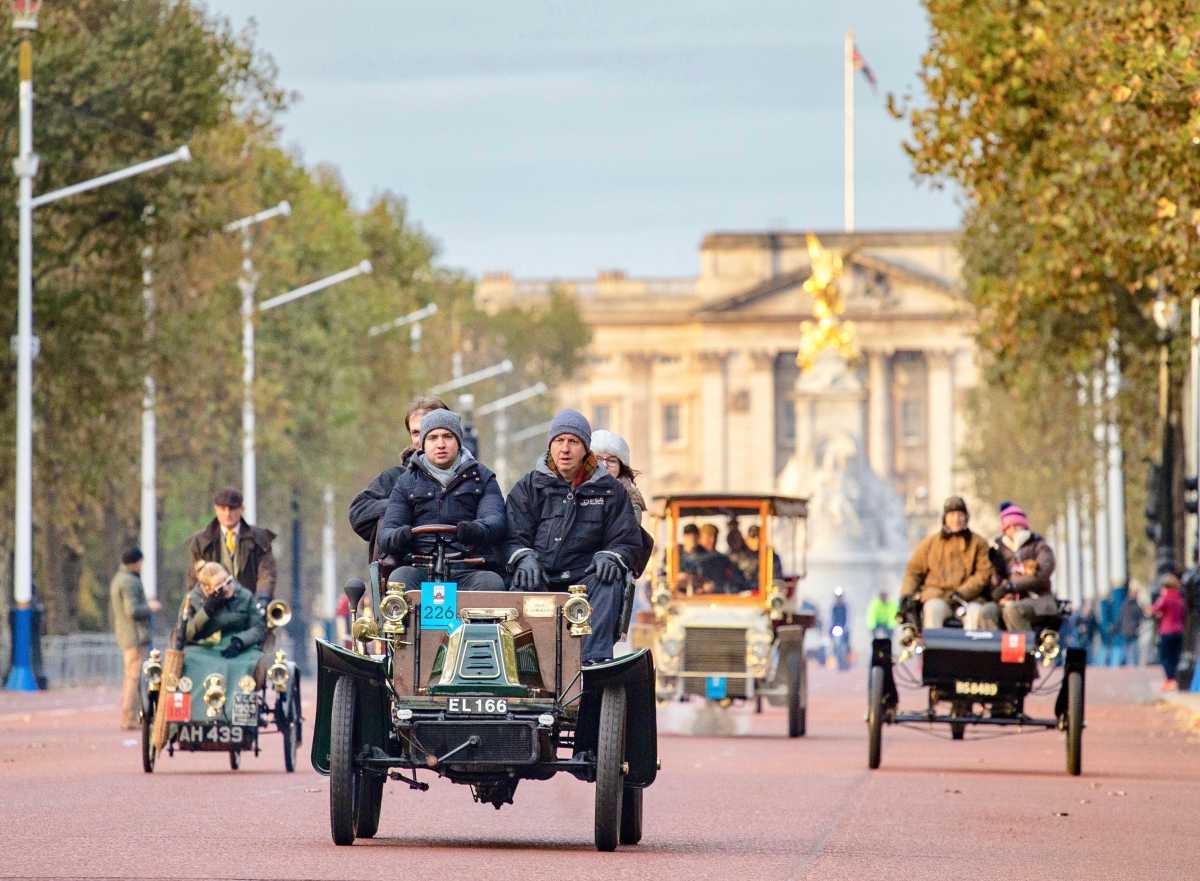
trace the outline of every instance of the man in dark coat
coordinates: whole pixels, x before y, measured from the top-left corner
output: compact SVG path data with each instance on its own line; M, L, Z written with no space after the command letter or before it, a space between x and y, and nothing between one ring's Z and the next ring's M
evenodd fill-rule
M242 518L243 498L238 489L226 488L217 492L213 498L214 518L206 527L192 536L188 543L191 561L187 573L187 584L189 589L196 585L196 563L203 561L220 563L233 575L239 584L254 592L262 605L274 597L276 581L276 565L271 546L275 535L271 530L250 525Z
M379 550L400 560L408 553L430 554L436 548L436 540L433 536L412 537L413 527L442 524L457 526L457 534L449 549L468 555L495 556L495 550L507 535L507 523L503 498L494 474L477 460L463 444L463 429L459 416L450 410L440 409L427 412L420 422L419 447L393 486L385 515L379 528ZM505 590L503 579L497 572L465 567L452 567L451 574L462 590ZM428 567L402 566L393 572L390 580L403 582L412 590L430 577Z
M351 501L348 514L351 527L368 545L369 561L376 560L376 541L379 524L387 510L391 493L396 483L405 472L411 457L420 447L420 423L425 414L435 410L448 410L446 403L437 397L418 397L411 402L406 412L404 424L410 443L401 454L400 464L385 469L361 492Z
M619 481L598 465L590 451L591 428L586 418L575 410L563 410L553 418L548 435L548 452L536 468L520 479L510 492L507 502L509 531L508 562L513 571L512 586L516 591L561 590L572 584L585 584L592 609L591 634L584 640L583 657L586 664L611 659L626 580L635 574L644 544L626 490Z

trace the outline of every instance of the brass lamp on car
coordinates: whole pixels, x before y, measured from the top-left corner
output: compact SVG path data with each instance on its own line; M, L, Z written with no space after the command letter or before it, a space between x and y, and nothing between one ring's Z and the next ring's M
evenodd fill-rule
M380 613L384 622L382 630L385 635L404 635L406 628L406 620L409 613L409 606L404 595L405 585L398 583L389 583L386 594L380 603Z
M275 654L274 661L266 672L267 680L277 692L282 693L286 691L289 683L290 675L286 662L286 658L284 650L278 650Z
M268 628L274 628L286 626L290 622L292 615L289 605L284 600L273 600L266 606L265 613L266 621Z
M366 642L375 639L379 636L379 628L369 608L363 610L363 614L354 619L351 629L352 638L359 642Z
M1061 649L1059 635L1056 631L1047 629L1042 631L1039 640L1037 655L1041 658L1041 663L1045 666L1051 666L1060 653Z
M768 593L766 601L770 618L773 622L783 620L786 601L786 598L781 588L778 584L773 584Z
M219 715L226 700L225 677L219 673L210 673L203 682L203 699L207 707L207 716L212 719Z
M593 632L590 623L591 607L586 595L586 585L571 585L567 588L571 595L563 606L563 614L570 626L570 635L577 637L585 636Z
M147 682L147 691L156 691L160 689L162 678L162 673L161 652L157 649L152 649L147 659L142 666L142 673Z
M917 629L912 623L904 623L901 628L898 641L902 650L900 660L903 661L923 652L924 646Z

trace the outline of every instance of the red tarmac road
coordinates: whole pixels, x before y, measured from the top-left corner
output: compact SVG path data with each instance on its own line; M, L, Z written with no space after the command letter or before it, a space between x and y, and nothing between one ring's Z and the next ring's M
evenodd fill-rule
M1064 735L1054 732L1019 735L954 742L915 731L885 728L882 769L867 771L863 670L842 674L814 670L807 737L788 741L781 709L737 720L746 733L729 737L661 735L662 773L646 795L643 844L602 855L592 845L592 787L569 778L520 785L515 804L500 811L472 803L468 789L435 780L426 794L388 783L378 838L336 848L329 837L327 781L303 764L294 775L285 774L277 735L233 773L224 754L181 754L161 760L153 776L141 772L136 733L115 731L116 696L113 690L75 690L36 695L0 694L0 878L173 879L474 879L496 872L525 879L954 879L1140 879L1192 877L1200 860L1200 731L1153 702L1154 670L1089 670L1083 777L1066 776ZM917 707L922 695L902 691L902 707Z

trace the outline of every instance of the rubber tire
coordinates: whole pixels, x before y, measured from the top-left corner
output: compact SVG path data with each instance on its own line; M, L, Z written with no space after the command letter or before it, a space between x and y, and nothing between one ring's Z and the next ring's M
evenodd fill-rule
M298 676L292 686L293 704L295 711L294 716L295 744L298 748L303 745L303 726L302 705L301 688Z
M385 778L379 776L367 774L360 774L358 786L358 814L356 822L356 835L360 838L373 838L378 831Z
M799 652L788 653L786 664L787 674L788 736L792 738L804 736L806 731L807 675L807 664Z
M881 762L883 711L883 692L884 672L882 667L872 666L869 676L868 714L867 719L869 739L868 760L868 768L877 769Z
M603 691L598 731L595 795L595 845L598 851L609 852L615 850L619 842L622 817L623 774L626 704L624 684L608 685Z
M295 731L293 719L293 714L297 711L290 704L290 697L289 704L284 715L284 725L280 727L283 741L283 748L285 771L292 774L295 769L295 758L296 750Z
M643 797L643 788L625 786L623 791L619 841L621 845L635 845L639 843L642 837Z
M353 679L342 675L335 685L330 718L330 814L331 834L335 844L342 846L352 845L355 837L357 821L358 779L360 774L354 769L356 704L356 687Z
M152 701L149 715L144 714L141 723L141 745L142 765L144 773L153 773L157 752L152 744L152 737L154 706Z
M1080 775L1082 770L1083 695L1083 677L1081 672L1076 671L1068 674L1067 683L1068 698L1067 721L1067 772L1074 776Z
M229 751L229 762L231 770L239 770L240 766L240 751L234 750Z

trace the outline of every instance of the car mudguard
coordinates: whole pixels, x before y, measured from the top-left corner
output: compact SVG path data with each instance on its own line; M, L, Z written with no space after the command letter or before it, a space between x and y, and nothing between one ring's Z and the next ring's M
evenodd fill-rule
M883 695L884 708L895 708L898 704L898 693L895 683L893 673L892 646L890 638L876 638L872 640L871 667L880 667L884 670Z
M788 624L778 626L775 631L781 658L794 651L803 651L805 624Z
M314 769L325 775L329 774L330 720L334 688L338 679L344 676L352 677L358 686L356 706L357 728L361 743L384 748L390 723L388 692L386 688L386 661L367 657L334 644L318 639L316 643L318 672L316 713L311 744L311 762Z
M1086 695L1086 676L1087 652L1086 648L1068 647L1066 651L1060 688L1056 699L1055 714L1060 721L1066 718L1068 704L1068 674L1074 672L1080 672ZM1086 699L1083 704L1086 708Z
M640 788L649 786L654 782L658 767L655 689L655 675L652 655L646 648L610 661L583 667L583 693L575 736L575 752L595 751L597 747L601 697L605 687L612 684L624 684L627 696L626 716L625 759L630 766L624 784Z

